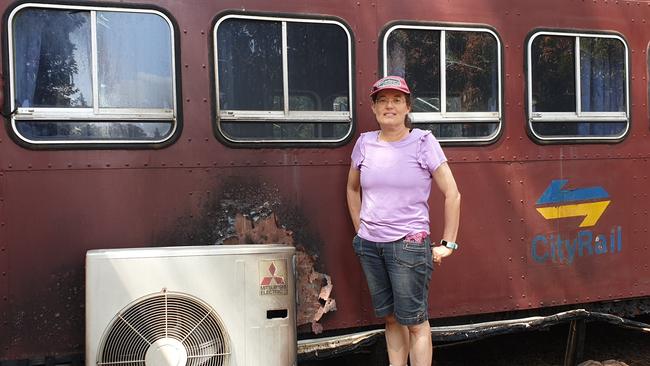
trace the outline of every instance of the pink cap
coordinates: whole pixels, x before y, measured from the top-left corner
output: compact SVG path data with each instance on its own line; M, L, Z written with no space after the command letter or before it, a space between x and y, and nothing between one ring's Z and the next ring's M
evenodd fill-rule
M384 90L389 89L400 91L406 94L410 94L410 90L406 82L402 77L396 76L387 76L376 81L372 87L370 95L371 97L380 91Z

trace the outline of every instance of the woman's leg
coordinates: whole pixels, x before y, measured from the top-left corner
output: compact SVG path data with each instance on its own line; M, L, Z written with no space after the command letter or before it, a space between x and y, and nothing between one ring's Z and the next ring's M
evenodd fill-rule
M409 328L398 323L392 313L385 318L386 323L385 334L389 361L392 366L406 366L409 353Z
M430 366L432 363L432 346L431 329L428 320L420 324L412 326L408 326L409 340L410 348L409 352L410 354L411 366Z
M392 243L381 244L370 241L355 236L353 243L354 249L360 260L367 282L376 316L385 319L385 333L387 349L390 363L395 366L406 366L409 349L409 339L408 328L398 323L393 314L394 303L392 286L384 256L387 250L392 259Z
M389 273L392 285L394 304L394 316L398 322L407 328L408 336L408 344L411 366L431 366L432 360L432 345L430 329L428 321L428 290L433 268L430 245L430 241L427 237L425 241L419 242L405 240L392 246L393 261L388 262Z

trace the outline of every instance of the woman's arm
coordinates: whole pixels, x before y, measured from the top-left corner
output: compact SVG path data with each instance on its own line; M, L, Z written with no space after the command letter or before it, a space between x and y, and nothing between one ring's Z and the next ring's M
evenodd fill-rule
M443 234L441 239L451 242L455 242L458 233L460 214L460 202L461 196L459 192L453 175L447 163L442 163L433 173L433 177L438 187L444 196L444 225ZM434 254L438 254L442 257L446 257L452 253L451 249L444 247L436 247L438 253L434 252Z
M360 188L360 171L355 168L351 166L349 171L347 183L347 193L346 193L349 212L354 226L355 232L358 232L360 224L361 195Z

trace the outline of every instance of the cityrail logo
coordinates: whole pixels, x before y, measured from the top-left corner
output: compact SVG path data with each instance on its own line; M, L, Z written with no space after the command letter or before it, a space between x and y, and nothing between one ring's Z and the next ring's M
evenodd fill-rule
M564 238L560 233L542 234L536 235L531 241L531 256L537 263L544 263L550 261L555 263L572 264L576 257L583 257L608 253L613 254L620 253L622 249L622 226L613 226L608 234L599 234L590 229L583 229L572 235L563 232ZM608 192L603 188L598 186L574 189L563 189L569 180L553 180L540 197L536 203L536 210L547 220L561 219L575 217L585 217L577 227L586 228L595 226L611 202Z
M580 223L579 227L590 227L595 225L611 202L608 193L601 187L591 187L572 190L561 190L569 180L553 180L546 190L538 200L536 205L551 205L547 207L538 207L537 210L546 220L571 217L584 216L584 220ZM594 202L582 202L584 201L596 201Z

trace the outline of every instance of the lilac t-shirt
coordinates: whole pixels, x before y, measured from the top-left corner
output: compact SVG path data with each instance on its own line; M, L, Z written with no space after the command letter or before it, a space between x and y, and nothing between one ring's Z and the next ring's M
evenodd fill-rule
M360 134L352 153L352 166L359 170L362 190L361 222L358 234L362 239L378 242L388 242L397 240L411 233L429 232L429 213L428 200L431 189L432 179L431 175L446 159L441 147L431 132L418 129L413 129L408 136L398 142L387 142L378 140L379 130Z

